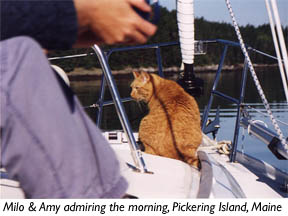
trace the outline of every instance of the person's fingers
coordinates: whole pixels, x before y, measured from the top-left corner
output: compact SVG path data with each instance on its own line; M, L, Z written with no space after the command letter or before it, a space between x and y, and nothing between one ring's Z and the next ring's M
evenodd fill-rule
M148 36L151 36L156 32L157 28L156 26L152 24L148 21L139 16L139 14L137 14L138 16L136 17L134 16L135 21L136 25L136 29L140 31L144 34ZM151 7L147 4L145 0L127 0L130 4L145 12L151 12ZM136 13L135 10L134 12Z
M136 25L136 29L140 31L144 34L148 36L150 36L154 35L157 29L157 27L153 24L141 18L140 17Z
M143 11L150 12L151 10L150 6L143 0L111 0L113 7L111 7L111 3L104 0L97 0L95 5L91 3L90 7L86 3L86 10L79 10L79 14L80 12L86 13L86 17L78 15L79 18L83 17L88 20L89 25L85 25L80 28L78 34L78 39L75 45L79 47L86 47L93 44L93 42L98 44L103 43L110 45L111 44L121 44L125 43L128 44L143 43L147 42L148 37L152 36L156 31L157 27L141 17L133 8L138 8ZM105 8L109 8L109 10L104 10Z
M146 43L148 38L144 35L138 31L134 31L132 35L131 35L129 40L124 43L128 44L132 44L141 43L141 44Z
M148 12L148 13L152 11L151 7L149 6L145 0L127 0L131 5L143 11L144 12Z

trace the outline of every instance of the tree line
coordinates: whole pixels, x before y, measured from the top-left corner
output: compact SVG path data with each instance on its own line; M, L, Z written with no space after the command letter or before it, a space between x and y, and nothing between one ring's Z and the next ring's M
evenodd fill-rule
M156 67L157 63L154 49L147 49L143 50L132 51L113 53L110 58L109 62L112 69L118 70L128 67L136 68L141 67ZM230 23L209 22L202 17L195 19L195 40L204 40L223 39L237 42L237 37L235 33L234 28ZM276 56L269 24L264 24L259 26L248 25L240 27L241 34L246 44L258 50ZM176 14L175 10L169 11L165 8L161 6L157 33L149 39L148 44L169 42L173 41L177 42L179 40ZM100 66L94 55L83 58L77 58L65 60L59 60L52 62L61 66L64 70L68 72L72 70L76 67L82 67L86 69L90 69ZM195 65L209 65L218 63L223 49L223 45L209 44L207 46L207 55L200 55L195 57ZM163 61L163 67L171 67L175 66L179 67L181 63L181 55L179 46L171 46L161 49L161 53ZM241 50L237 47L229 47L225 61L226 64L231 65L243 63L244 59L242 55ZM85 53L93 53L92 49L72 49L74 50L60 51L54 51L49 54L49 56L61 56ZM278 63L274 60L255 53L251 53L251 56L253 63L262 64L271 64ZM284 35L287 45L288 31L287 25L284 29ZM114 47L112 46L105 46L103 50L108 50Z

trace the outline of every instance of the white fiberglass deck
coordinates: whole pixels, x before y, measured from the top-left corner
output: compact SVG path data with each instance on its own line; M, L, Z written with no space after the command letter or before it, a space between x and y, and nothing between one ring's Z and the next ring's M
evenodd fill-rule
M281 186L272 180L267 178L268 177L260 176L259 177L260 171L258 171L258 175L256 175L257 171L255 170L253 172L246 167L241 163L236 162L232 163L229 162L229 158L225 155L221 155L213 151L211 151L207 154L225 168L237 181L242 190L247 198L278 198L285 197L285 193L280 190Z
M287 174L280 172L269 165L245 155L238 154L237 160L242 162L230 163L227 155L218 154L215 142L206 137L204 146L199 148L199 157L201 152L202 166L202 170L200 171L183 162L167 158L147 154L143 153L143 157L146 163L148 170L155 174L150 174L136 173L127 167L126 162L133 165L134 164L130 152L125 135L119 133L117 141L112 145L121 161L123 174L128 180L130 185L128 192L137 197L142 198L246 198L274 198L287 197L287 193L281 191L281 187L288 181ZM203 170L206 163L205 173ZM207 188L211 188L209 192ZM122 144L119 144L120 139Z
M198 154L201 162L201 170L196 169L181 161L153 155L142 153L149 172L150 171L154 173L144 173L136 172L127 166L127 163L134 166L134 163L127 140L122 132L113 132L113 136L109 136L109 133L103 135L108 139L118 158L119 158L121 171L123 175L129 183L128 194L141 198L276 198L287 197L287 193L280 188L288 182L287 174L280 172L264 162L246 156L239 153L236 160L240 162L230 163L227 155L222 155L217 152L216 145L213 145L213 141L209 142L205 141L203 146L199 148ZM1 198L24 198L24 195L17 182L3 178L0 181ZM110 141L109 137L114 138Z

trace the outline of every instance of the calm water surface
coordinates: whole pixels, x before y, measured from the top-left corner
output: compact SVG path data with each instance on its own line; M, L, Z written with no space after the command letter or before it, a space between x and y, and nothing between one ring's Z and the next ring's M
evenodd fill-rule
M279 71L270 69L258 71L258 77L261 83L263 89L273 111L274 117L286 123L287 124L278 123L286 138L288 135L288 107L286 103ZM270 163L284 171L288 172L288 162L279 160L270 152L265 144L247 134L247 131L240 128L238 144L238 149L246 153ZM217 106L220 106L220 129L217 135L217 140L233 140L236 112L236 105L216 97L215 96L210 117L213 120ZM98 100L100 87L100 80L92 80L88 81L74 81L70 84L84 106L88 106L94 103ZM231 72L223 72L220 79L217 90L218 90L232 97L238 97L239 93L241 77L241 71L235 71ZM134 132L138 130L139 124L141 119L147 112L147 107L143 104L139 104L133 101L125 103L125 108ZM121 125L113 105L104 108L103 118L100 126L102 130L110 130L121 129ZM245 98L245 102L251 106L266 113L263 105L249 73L248 77ZM202 113L209 99L209 94L215 77L215 73L208 73L196 73L200 78L204 79L205 85L205 92L202 97L196 99ZM130 84L133 78L132 74L128 78L116 80L121 97L128 97L130 93ZM255 119L265 122L269 128L274 130L269 117L263 115L251 109L249 114ZM86 109L92 119L95 119L96 113L95 109L91 108ZM112 98L107 89L104 97L108 100ZM176 79L177 75L166 77L172 79Z

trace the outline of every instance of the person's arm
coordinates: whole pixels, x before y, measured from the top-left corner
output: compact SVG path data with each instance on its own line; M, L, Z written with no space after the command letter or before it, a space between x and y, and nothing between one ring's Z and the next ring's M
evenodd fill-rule
M94 43L116 44L123 43L129 44L140 43L145 43L149 37L153 35L156 31L156 26L140 17L133 8L137 8L145 12L151 12L151 7L147 4L145 0L93 0L95 1L87 0L74 0L78 19L78 38L76 46L88 46Z
M10 0L1 0L1 38L2 40L17 36L30 36L39 42L44 49L67 49L72 47L77 38L77 18L73 0L56 0L50 1L44 0L34 1L20 0L16 1Z
M73 47L87 47L97 43L115 44L116 43L143 43L147 41L148 37L155 33L156 27L147 21L143 19L134 11L133 6L149 13L151 9L144 0L64 0L47 0L29 1L25 0L19 1L13 1L1 0L1 40L22 35L30 36L36 40L46 49L67 49Z

